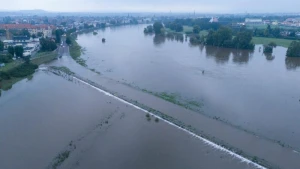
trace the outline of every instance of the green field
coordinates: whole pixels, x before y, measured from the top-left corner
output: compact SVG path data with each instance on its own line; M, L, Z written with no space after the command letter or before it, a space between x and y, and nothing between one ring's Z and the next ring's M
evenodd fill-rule
M57 55L58 54L54 51L52 52L45 52L37 53L33 59L32 58L31 63L38 65L40 65L44 63L46 63L55 59L56 59ZM11 88L13 84L23 79L30 77L31 75L24 77L11 77L10 79L6 80L2 80L0 84L0 88L4 90L7 90ZM7 64L5 65L7 66L0 68L0 71L4 72L8 72L19 66L25 62L21 59L19 59Z
M297 27L293 27L281 25L271 25L271 27L272 29L277 28L289 30L299 30L299 28ZM249 29L266 29L268 25L264 24L261 24L257 25L248 25L246 26L248 30Z
M4 67L0 68L0 71L4 71L5 72L10 70L22 64L23 62L24 61L20 59L9 63L6 63L6 65Z
M252 42L255 44L269 44L271 42L275 42L278 46L282 46L288 48L289 46L293 40L283 39L273 38L257 37L253 37Z
M183 31L181 32L177 32L172 30L168 28L164 29L167 31L165 32L178 33L192 33L193 31L193 27L189 26L183 26ZM201 36L202 35L206 36L208 33L208 31L207 30L203 30L201 31L200 31L199 35Z
M40 65L44 63L46 63L53 60L57 58L57 54L54 50L53 52L42 52L37 54L31 61L34 65L35 64Z

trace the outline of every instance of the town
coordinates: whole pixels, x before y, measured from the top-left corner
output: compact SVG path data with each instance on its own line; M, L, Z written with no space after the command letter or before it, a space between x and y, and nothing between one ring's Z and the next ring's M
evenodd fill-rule
M98 16L95 14L92 16L85 15L85 16L78 15L70 16L71 14L62 15L60 14L55 15L51 13L34 14L28 13L25 14L16 12L14 16L5 16L6 13L0 14L0 39L3 44L1 51L7 51L10 46L14 47L19 46L23 46L23 54L16 57L27 57L34 56L40 47L39 40L41 38L49 38L55 41L56 35L56 30L63 30L64 32L74 29L78 31L90 28L102 28L112 26L131 24L148 24L160 20L165 21L179 19L189 19L208 18L210 23L219 23L222 25L233 27L233 28L245 26L253 31L265 29L269 25L273 28L278 28L278 37L289 39L295 39L300 37L300 17L297 15L285 15L281 16L277 15L271 16L254 16L252 17L248 15L219 15L215 16L195 14L179 14L175 15L169 14L164 15L136 14L122 14L108 15L100 14L103 16ZM263 36L265 32L263 30L261 34L257 34L258 37Z

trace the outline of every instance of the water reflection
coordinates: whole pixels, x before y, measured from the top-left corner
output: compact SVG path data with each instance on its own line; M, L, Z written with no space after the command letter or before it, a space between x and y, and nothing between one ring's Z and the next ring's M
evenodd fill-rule
M212 46L205 46L201 45L199 46L201 53L204 48L205 48L206 53L206 57L211 58L213 58L216 62L217 63L223 64L227 63L230 59L231 53L232 55L232 61L237 64L244 64L248 63L250 59L253 55L253 51L247 50L239 50L227 48L220 48Z
M287 70L297 70L295 69L300 68L300 58L286 57L285 62Z
M217 63L223 64L228 62L230 58L230 53L232 52L228 49L222 48L217 48L213 46L205 46L206 52L206 57L211 58L213 58L216 62Z
M165 43L165 36L161 35L155 35L153 39L153 42L155 46L159 46L164 43Z
M270 53L264 53L264 54L266 58L266 60L271 61L273 61L275 59L275 55L274 55Z
M239 64L247 64L252 56L253 52L248 50L234 50L232 51L233 57L233 62Z
M153 39L154 44L158 46L164 43L165 43L166 40L172 41L176 40L175 41L183 43L184 42L184 38L183 34L175 33L168 33L165 35L155 35Z

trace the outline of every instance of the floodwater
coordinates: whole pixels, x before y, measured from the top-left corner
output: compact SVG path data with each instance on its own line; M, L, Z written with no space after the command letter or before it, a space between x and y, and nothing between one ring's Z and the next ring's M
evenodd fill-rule
M126 169L139 168L172 168L176 169L189 168L207 168L250 169L254 167L242 162L225 153L215 149L196 138L162 121L155 122L153 115L149 121L144 112L110 97L82 83L67 76L58 76L48 72L38 71L30 81L26 79L16 84L11 90L3 92L0 101L1 110L0 115L0 169L19 169L28 168L35 169L60 167L59 168L99 168L113 169L122 168ZM69 155L60 166L55 159L60 153L69 151Z
M257 45L254 52L219 48L207 46L192 46L186 41L181 41L143 34L144 25L136 25L110 28L99 30L96 36L91 33L78 35L78 43L86 49L83 56L88 67L101 72L103 76L127 83L140 88L155 92L161 92L176 93L185 99L196 100L203 103L202 112L211 117L215 117L269 139L279 141L300 150L300 122L300 60L293 58L285 58L286 48L280 47L275 48L273 54L265 56L262 52L262 45ZM106 38L106 43L102 43L101 38Z

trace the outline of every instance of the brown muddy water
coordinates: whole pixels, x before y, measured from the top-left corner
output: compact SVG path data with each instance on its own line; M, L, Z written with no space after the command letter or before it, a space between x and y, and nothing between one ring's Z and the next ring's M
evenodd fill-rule
M208 168L249 169L254 167L239 160L206 144L198 139L160 120L156 123L153 115L148 119L145 112L123 103L67 76L58 76L48 72L40 71L34 74L34 78L30 80L26 79L16 84L11 90L3 92L0 101L1 112L0 117L0 169L19 169L28 168L35 169L60 167L68 169L73 168L100 168L112 169L123 168L127 169L138 168L171 168L175 169L190 168Z
M207 115L221 120L280 143L300 150L300 122L300 59L285 58L286 48L277 47L272 55L263 55L262 46L257 45L254 51L241 51L204 46L192 46L186 41L179 41L143 34L143 25L110 28L99 30L96 36L91 33L78 35L78 43L85 48L84 58L88 67L100 72L102 76L111 78L151 92L159 92L175 93L183 100L195 100L202 105L201 112ZM102 37L106 38L106 43L101 42Z
M191 46L188 42L143 35L144 25L101 29L95 37L92 33L78 36L78 42L85 48L83 57L89 68L102 73L99 75L77 64L67 55L48 65L65 66L80 76L89 79L126 98L137 101L180 120L187 125L191 125L203 134L241 150L256 162L256 158L268 160L273 166L284 168L298 169L300 164L299 146L300 92L299 87L300 59L285 58L285 48L277 47L271 56L264 56L257 45L254 52L199 46ZM208 145L173 126L168 125L164 122L154 123L154 116L149 123L143 111L135 109L107 96L77 81L69 81L69 77L62 78L51 73L38 71L30 81L24 80L14 85L11 90L3 91L0 100L0 158L5 162L0 164L0 168L43 168L56 166L58 160L68 156L60 168L98 168L100 164L106 168L253 168ZM175 93L176 100L192 100L201 107L200 112L214 118L207 118L200 114L157 98L148 94L157 92ZM227 124L231 124L247 131L240 130ZM106 43L100 42L103 37L107 39ZM146 93L137 89L146 89ZM256 133L258 137L248 133Z

